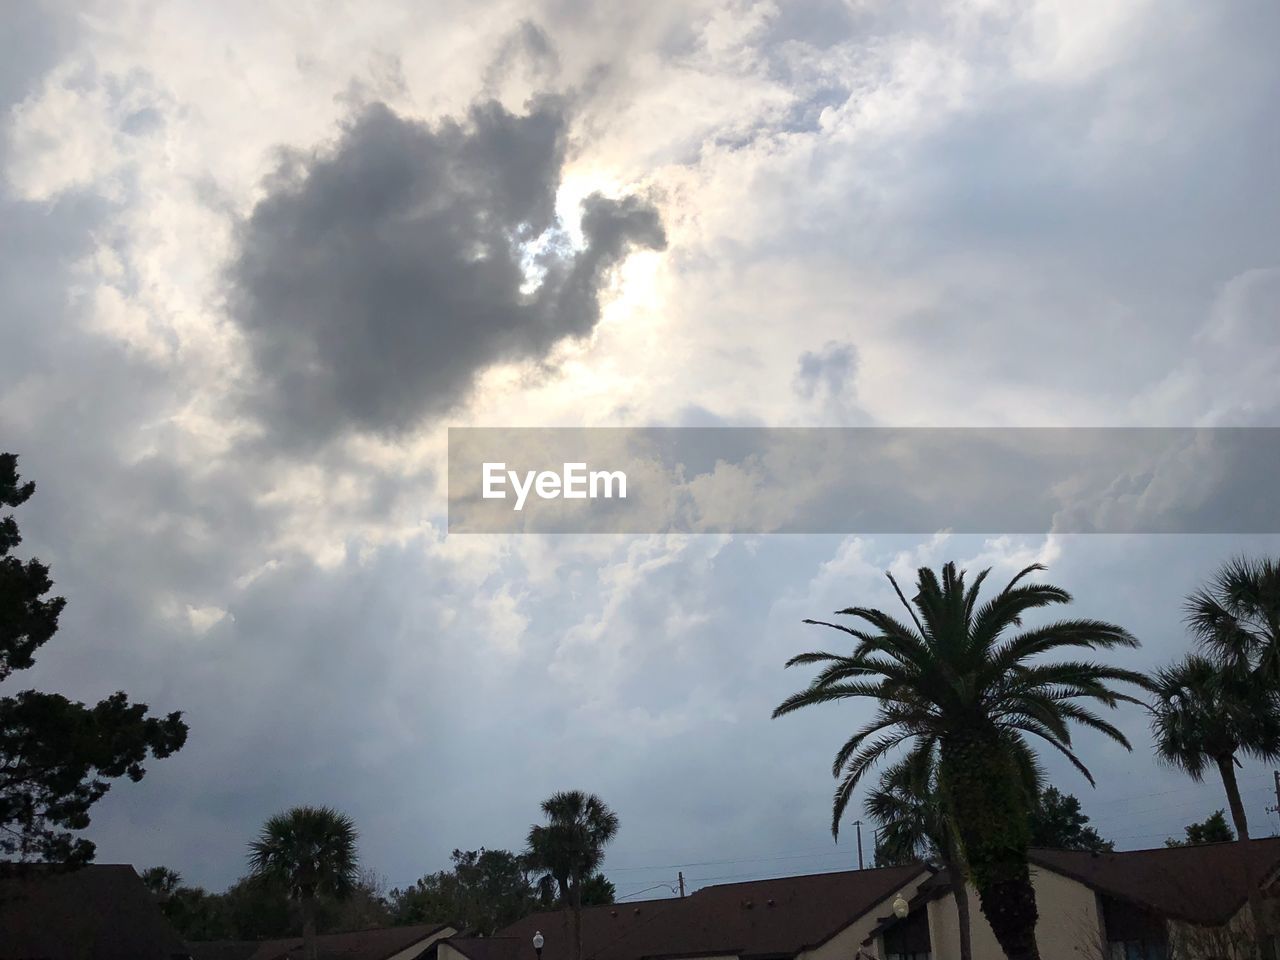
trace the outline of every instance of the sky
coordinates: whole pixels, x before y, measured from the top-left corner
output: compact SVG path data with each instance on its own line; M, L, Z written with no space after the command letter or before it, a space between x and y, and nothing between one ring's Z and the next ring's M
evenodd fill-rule
M1035 561L1075 596L1074 614L1117 621L1143 642L1115 659L1148 670L1188 649L1180 602L1232 554L1280 555L1280 536L1204 535L446 535L446 428L456 426L1280 426L1279 7L1268 3L946 0L930 3L512 0L501 2L96 2L5 5L0 54L0 442L39 489L18 514L26 553L47 561L67 604L60 632L16 683L93 701L121 688L159 712L185 711L188 745L100 803L88 832L102 861L165 866L216 890L245 872L246 844L269 815L297 803L333 804L358 822L363 862L396 886L446 866L451 849L519 848L546 794L571 787L598 792L622 819L605 867L623 897L663 885L847 868L858 861L851 828L830 838L831 755L872 706L847 704L770 721L771 708L807 679L782 663L829 640L801 619L894 600L884 576L951 560L1004 577ZM1048 770L1121 848L1153 846L1226 804L1220 789L1154 763L1144 711L1126 706L1115 714L1135 750L1079 734L1097 789L1051 757ZM1280 832L1270 768L1247 760L1240 780L1255 833Z

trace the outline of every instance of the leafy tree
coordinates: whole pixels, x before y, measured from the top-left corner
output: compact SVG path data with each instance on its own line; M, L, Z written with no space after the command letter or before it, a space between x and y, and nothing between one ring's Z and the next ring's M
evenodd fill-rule
M1239 662L1217 662L1194 653L1156 674L1156 695L1151 707L1153 732L1158 759L1187 773L1196 782L1202 781L1206 770L1216 769L1222 781L1239 839L1247 843L1250 831L1235 774L1241 752L1269 762L1280 756L1280 711L1275 693L1256 682L1246 666ZM1263 910L1257 876L1247 876L1250 912L1263 939L1269 934L1267 917ZM1246 873L1252 873L1251 859L1243 858Z
M1176 847L1210 843L1231 842L1235 840L1235 835L1226 821L1225 810L1220 809L1208 817L1204 821L1188 824L1184 829L1185 836L1183 840L1168 838L1164 844L1168 847Z
M321 897L318 902L317 917L317 929L321 932L329 932L368 929L390 925L391 920L385 880L369 869L360 869L349 893L341 898Z
M1080 801L1074 795L1061 793L1057 788L1049 786L1039 794L1030 816L1031 834L1031 845L1037 847L1095 852L1108 852L1114 850L1114 843L1102 838L1095 828L1089 824L1089 817L1082 812Z
M597 906L613 904L616 898L616 886L602 873L597 873L584 881L582 888L582 900L583 906Z
M228 926L224 915L222 898L199 887L180 886L162 903L162 910L180 935L190 941L225 939L233 939L234 935Z
M109 790L112 781L124 776L135 782L144 777L146 757L165 758L184 746L188 728L177 711L163 718L149 717L147 705L133 703L120 691L91 707L56 694L27 690L0 698L0 855L77 864L93 860L95 844L71 833L89 827L91 807ZM55 635L65 599L48 596L53 584L47 566L34 558L23 562L10 554L22 541L13 515L0 517L0 682L33 665L36 652ZM21 483L15 454L0 453L0 505L12 508L27 502L35 490L34 482Z
M617 833L619 821L615 813L597 796L579 791L566 791L553 794L540 805L547 823L531 826L528 837L527 863L542 875L542 889L554 889L561 905L569 909L573 919L574 960L582 960L582 908L584 904L584 887L598 872L604 858L604 849Z
M287 887L276 880L249 875L238 880L222 893L211 893L201 888L179 885L160 905L175 928L187 940L256 940L297 936L303 933L304 912L300 904L290 900ZM391 921L380 880L367 873L360 873L346 897L317 896L313 912L317 933L387 926Z
M237 880L223 893L215 896L214 908L219 932L215 938L220 939L253 940L298 935L303 932L299 904L291 903L286 885L272 878L250 875Z
M264 824L259 838L250 844L250 861L254 877L283 886L289 896L301 909L305 956L310 960L315 960L317 908L321 897L343 900L350 895L357 881L357 834L353 821L345 815L329 807L300 806L272 817Z
M488 936L526 915L538 906L534 888L528 877L522 857L505 850L482 850L476 851L453 850L453 869L421 877L412 887L392 890L389 897L392 921L398 924L450 921L460 924L464 929Z
M861 622L854 626L806 620L842 632L857 642L851 655L817 651L793 657L787 666L820 664L824 667L807 688L786 699L774 712L775 718L805 707L845 699L869 699L878 706L874 720L854 733L836 755L832 770L840 779L833 802L833 834L862 776L895 747L913 741L917 751L938 750L938 780L944 806L977 889L982 910L1009 960L1033 960L1039 956L1035 936L1037 911L1027 858L1032 800L1021 777L1019 757L1031 736L1063 754L1092 782L1092 777L1071 746L1071 723L1093 729L1130 748L1122 732L1084 704L1090 701L1109 709L1132 697L1114 691L1112 682L1147 684L1138 673L1086 660L1046 661L1046 656L1063 648L1110 649L1137 646L1137 641L1123 628L1097 620L1062 620L1022 630L1022 616L1037 609L1070 602L1071 595L1055 585L1022 581L1042 565L1025 567L993 598L979 605L979 588L990 571L983 570L967 588L964 573L948 562L938 576L928 568L919 569L915 599L909 604L892 575L888 577L912 621L908 624L879 609L852 607L838 612Z

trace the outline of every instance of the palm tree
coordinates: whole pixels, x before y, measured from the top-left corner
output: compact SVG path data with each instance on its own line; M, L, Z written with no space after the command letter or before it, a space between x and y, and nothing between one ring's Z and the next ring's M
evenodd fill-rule
M599 797L576 790L555 793L540 805L547 822L543 825L533 825L529 831L527 861L532 869L542 874L538 887L544 891L555 890L562 906L572 910L574 960L582 959L582 925L583 887L598 871L604 860L604 848L617 834L619 818Z
M861 622L854 626L806 620L842 632L858 642L850 655L816 651L792 658L787 665L825 664L807 688L784 700L774 712L775 717L809 706L845 699L868 699L877 703L876 717L850 737L836 755L832 771L840 780L833 801L833 834L862 776L897 746L912 741L937 748L939 793L979 895L981 908L1009 960L1039 960L1035 934L1037 912L1027 859L1030 799L1022 785L1019 756L1031 736L1061 753L1093 783L1092 776L1072 748L1070 723L1096 730L1130 749L1123 733L1079 701L1115 708L1121 701L1140 702L1111 688L1114 681L1147 686L1146 678L1138 673L1085 660L1043 662L1044 656L1065 647L1095 650L1137 646L1138 641L1118 625L1087 619L1058 620L1037 628L1021 629L1024 613L1071 601L1070 593L1053 585L1022 581L1044 567L1036 563L1020 571L1001 592L979 606L979 590L990 570L984 570L966 587L965 573L949 562L938 576L928 568L918 570L917 594L909 604L892 575L887 577L911 618L910 625L881 610L854 606L838 612Z
M1280 560L1237 557L1223 565L1207 585L1188 598L1185 605L1187 623L1202 649L1220 665L1232 684L1219 692L1234 699L1245 698L1236 714L1251 725L1236 731L1241 737L1240 751L1263 759L1280 755L1280 721L1274 721L1274 706L1280 698ZM1276 956L1273 919L1251 901L1251 909L1267 956ZM1248 841L1243 808L1231 807L1239 841Z
M1188 626L1204 648L1218 658L1250 666L1269 687L1280 688L1280 560L1258 560L1240 557L1226 563L1206 586L1187 599L1185 607Z
M162 902L166 902L182 884L181 875L172 869L162 866L147 868L141 875L141 880L156 899Z
M345 898L351 891L357 879L357 831L351 818L329 807L300 806L271 817L263 826L259 838L250 844L250 864L254 877L280 884L300 907L302 913L304 949L307 960L316 960L316 908L319 897Z
M879 840L881 847L897 859L916 858L923 852L939 861L948 879L949 888L957 910L961 960L971 960L970 907L966 879L967 872L957 836L940 796L936 752L932 743L922 740L906 757L883 772L879 787L868 795L863 806L869 816L880 823ZM1030 798L1038 795L1044 778L1039 766L1023 742L1013 744L1022 764L1023 786Z
M1248 824L1235 773L1241 753L1269 762L1280 756L1280 706L1273 691L1258 683L1245 664L1216 661L1194 653L1155 674L1155 698L1151 705L1153 734L1159 759L1186 772L1196 782L1202 781L1206 771L1215 767L1221 777L1239 842L1249 843ZM1249 894L1249 905L1256 929L1263 943L1270 935L1270 925L1262 906L1257 877L1252 875L1250 858L1243 858Z

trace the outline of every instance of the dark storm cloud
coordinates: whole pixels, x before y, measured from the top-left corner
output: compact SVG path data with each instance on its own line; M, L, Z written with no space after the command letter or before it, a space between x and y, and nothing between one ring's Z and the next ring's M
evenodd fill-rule
M557 228L554 206L565 151L567 118L563 102L544 97L519 116L492 101L473 108L464 122L446 121L433 127L398 115L383 105L369 106L351 119L333 149L310 157L288 152L241 232L230 275L232 311L248 338L257 370L249 406L280 439L301 444L322 442L347 430L393 433L465 400L477 373L494 362L542 359L559 340L589 334L600 317L599 289L607 272L634 246L662 249L666 241L657 211L639 198L610 199L594 194L583 203L584 249L573 251Z

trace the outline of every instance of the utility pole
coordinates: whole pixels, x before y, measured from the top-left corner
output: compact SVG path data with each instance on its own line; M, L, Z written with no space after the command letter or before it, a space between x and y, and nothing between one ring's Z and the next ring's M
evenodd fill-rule
M862 820L856 820L855 825L857 832L858 860L858 868L861 872L864 868L862 838L861 828L862 824Z
M679 897L683 898L685 897L685 883L682 871L678 872Z

